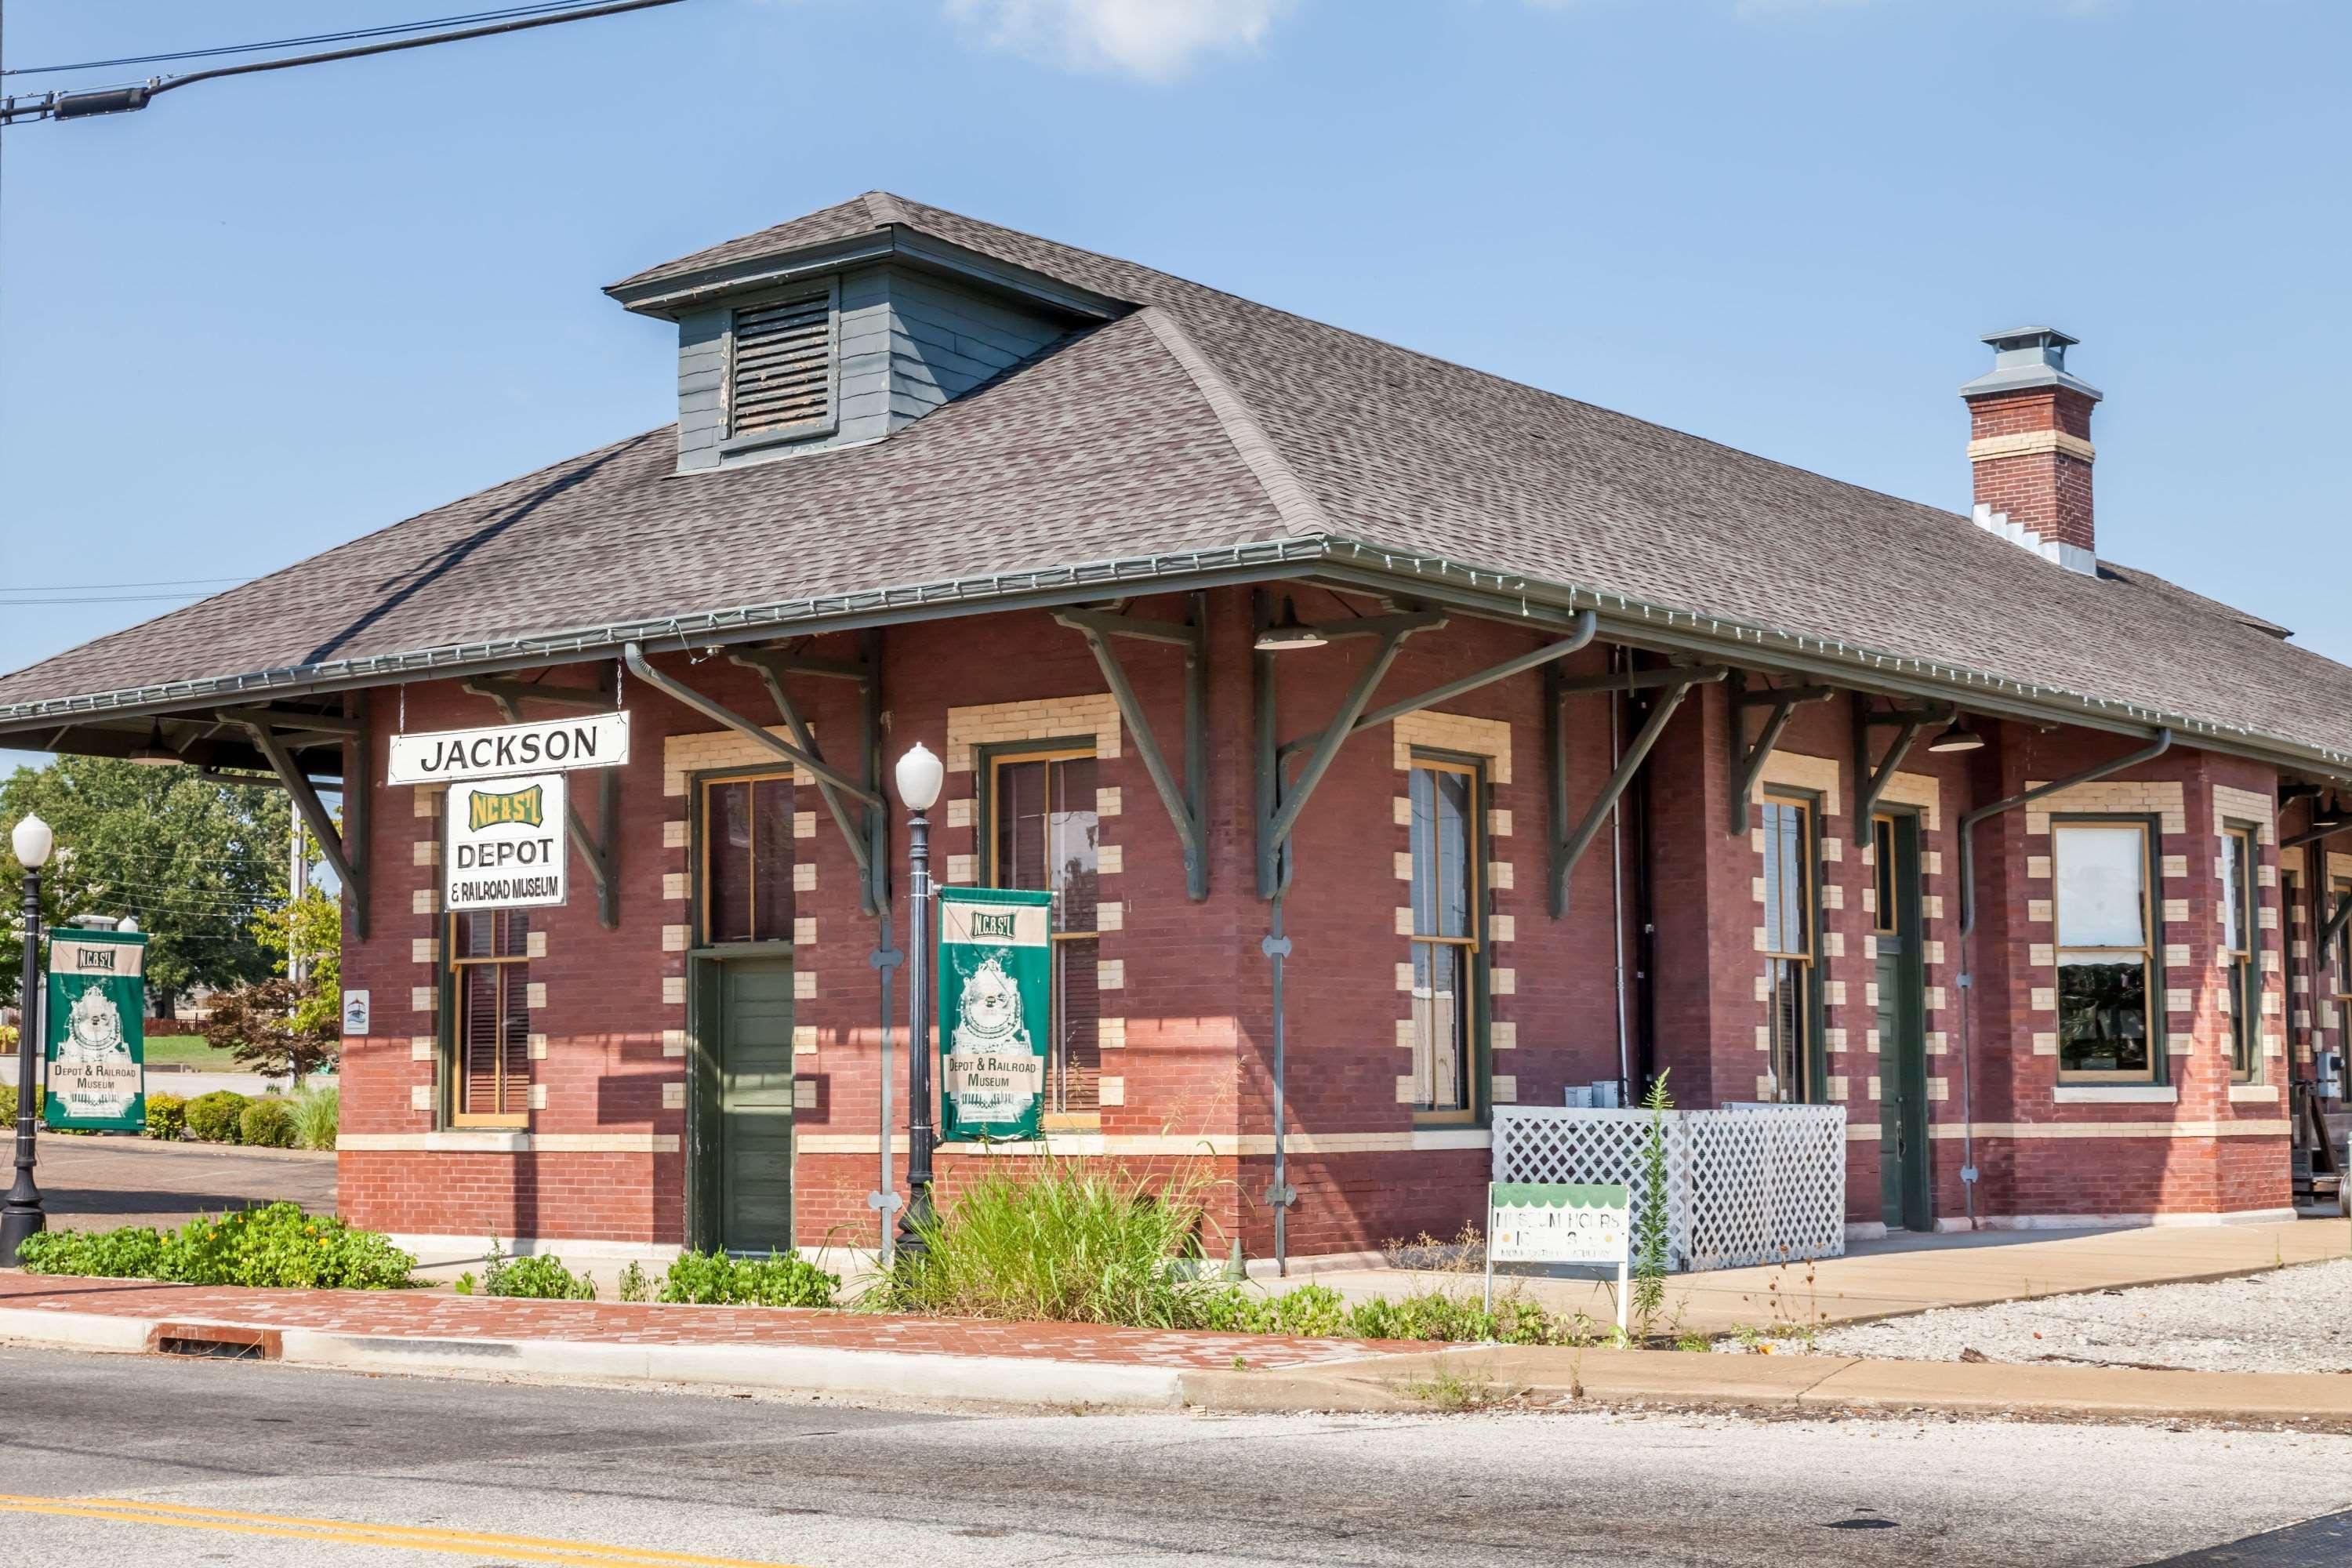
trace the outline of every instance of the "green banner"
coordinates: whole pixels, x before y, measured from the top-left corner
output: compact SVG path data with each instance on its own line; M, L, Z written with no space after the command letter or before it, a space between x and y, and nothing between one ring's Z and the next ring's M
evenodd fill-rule
M47 990L45 1122L52 1128L142 1130L145 1123L143 1067L144 933L53 927Z
M943 1137L948 1140L1034 1140L1041 1131L1051 1032L1050 892L947 887L939 892L940 928L939 989Z

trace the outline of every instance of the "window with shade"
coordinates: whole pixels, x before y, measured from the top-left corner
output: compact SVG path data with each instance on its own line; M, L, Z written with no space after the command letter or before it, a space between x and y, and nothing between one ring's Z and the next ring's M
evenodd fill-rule
M1816 930L1814 912L1814 833L1811 804L1798 798L1767 795L1760 804L1763 859L1766 1037L1770 1098L1786 1103L1808 1100L1812 1079Z
M1052 901L1053 1037L1049 1043L1047 1112L1087 1117L1098 1113L1101 1068L1099 994L1097 763L1090 748L997 752L989 756L990 883L1000 888L1050 891Z
M2257 1075L2261 1054L2260 994L2254 941L2256 924L2254 884L2255 837L2253 828L2231 826L2221 835L2220 872L2222 884L2222 961L2228 974L2231 1071L2234 1080L2252 1083Z
M530 910L499 910L453 914L448 917L451 1062L449 1114L452 1125L521 1127L528 1124L530 1072L528 998Z
M2151 832L2145 820L2054 820L2051 826L2060 1078L2074 1081L2156 1081L2160 1057L2160 1014L2151 1006L2151 975L2158 938L2151 902Z
M708 780L701 784L702 942L707 945L790 941L793 934L794 877L793 800L790 775L778 774Z
M1476 1046L1475 969L1480 945L1478 880L1479 775L1474 764L1415 758L1409 773L1412 931L1410 934L1413 1110L1422 1121L1474 1121L1476 1115L1475 1082Z

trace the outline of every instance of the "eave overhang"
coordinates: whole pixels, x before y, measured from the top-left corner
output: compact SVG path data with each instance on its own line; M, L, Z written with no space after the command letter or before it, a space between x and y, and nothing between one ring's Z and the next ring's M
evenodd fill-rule
M1602 639L1669 655L1685 655L1892 697L1957 702L1972 712L2036 723L2068 724L2139 737L2166 727L2199 746L2298 773L2352 782L2352 753L2158 709L1834 638L1829 638L1339 535L1305 534L726 607L0 706L0 735L51 750L86 728L130 736L129 721L253 700L479 675L616 656L632 640L656 654L966 616L1065 606L1108 598L1281 580L1305 580L1365 594L1391 595L1497 622L1560 631L1586 608L1596 612Z

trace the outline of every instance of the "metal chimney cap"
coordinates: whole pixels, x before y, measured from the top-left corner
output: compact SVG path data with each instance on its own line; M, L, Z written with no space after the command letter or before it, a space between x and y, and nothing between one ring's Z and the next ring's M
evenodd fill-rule
M1966 399L2053 386L2066 388L2096 402L2104 395L2098 389L2065 370L2065 350L2080 341L2053 327L2039 324L1985 334L1979 340L1995 350L1995 363L1990 372L1964 384L1959 393Z

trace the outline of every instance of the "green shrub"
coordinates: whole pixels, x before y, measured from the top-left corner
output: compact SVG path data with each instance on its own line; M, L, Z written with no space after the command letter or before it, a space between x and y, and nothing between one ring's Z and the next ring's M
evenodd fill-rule
M237 1142L248 1146L277 1149L292 1148L296 1142L295 1115L283 1100L273 1098L253 1098L244 1106L239 1116Z
M167 1237L143 1226L93 1233L46 1232L30 1240L19 1254L28 1272L147 1278L190 1284L287 1288L393 1289L407 1285L415 1260L379 1233L356 1229L331 1216L310 1215L289 1202L199 1217Z
M102 1278L157 1278L163 1237L152 1227L130 1226L101 1232L41 1231L27 1238L19 1248L20 1266L28 1273Z
M0 1087L0 1125L11 1130L16 1118L18 1104L18 1091L13 1082L4 1087ZM46 1101L46 1089L37 1086L34 1106L34 1114L37 1120L42 1114ZM14 1075L14 1062L3 1063L12 1079Z
M525 1299L594 1300L594 1284L586 1275L574 1275L553 1255L509 1258L495 1237L489 1242L486 1268L478 1290L484 1296ZM469 1271L456 1283L457 1293L466 1295L477 1294L477 1281Z
M185 1129L189 1136L201 1142L235 1143L239 1141L241 1119L248 1099L231 1090L220 1089L205 1093L187 1101L184 1110Z
M1109 1162L1080 1158L1044 1160L1018 1174L990 1169L919 1226L926 1246L919 1261L909 1257L866 1298L866 1304L941 1315L1184 1328L1198 1320L1203 1301L1220 1288L1197 1278L1198 1237L1206 1178L1184 1173L1158 1186Z
M618 1300L627 1303L644 1303L653 1299L653 1286L639 1262L633 1259L626 1264L618 1280Z
M187 1101L183 1097L167 1093L149 1093L145 1100L145 1136L163 1141L178 1141L183 1137L186 1120L185 1111Z
M336 1147L339 1125L339 1089L332 1088L304 1089L294 1095L289 1102L297 1142L301 1148L331 1152Z
M707 1253L684 1252L674 1259L664 1278L658 1299L662 1302L817 1308L830 1307L841 1280L798 1257L771 1253L767 1258L732 1258L720 1251Z

